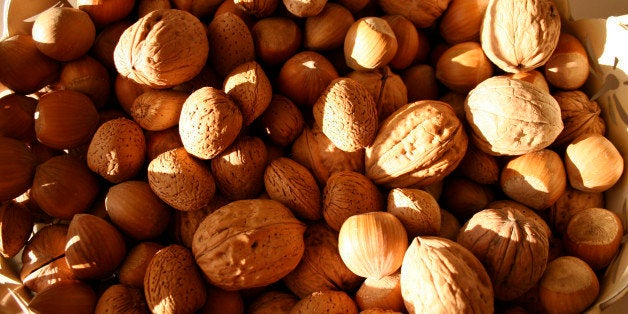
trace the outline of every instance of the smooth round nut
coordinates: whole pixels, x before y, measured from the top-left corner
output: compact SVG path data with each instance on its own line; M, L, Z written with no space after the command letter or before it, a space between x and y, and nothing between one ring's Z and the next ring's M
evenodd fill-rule
M623 172L624 166L624 159L611 141L603 135L595 133L587 133L575 138L567 147L565 155L565 164L567 176L572 187L579 190L589 192L602 192L607 190L617 183Z
M596 300L600 288L597 276L588 264L576 257L570 256L562 256L550 262L547 267L539 283L539 298L544 308L551 313L576 313L585 311Z
M8 137L0 136L0 170L3 174L0 178L0 201L5 201L17 197L26 192L31 184L36 171L37 161L36 157L28 146L24 143L18 140Z
M60 61L67 61L74 60L86 54L94 42L96 34L96 29L94 24L87 13L77 8L69 7L54 7L44 11L38 15L32 27L32 35L38 49L47 56Z
M395 57L398 47L397 40L393 31L388 23L384 19L377 17L364 17L354 22L349 29L346 34L344 42L344 52L346 63L349 67L355 70L372 69L387 65Z

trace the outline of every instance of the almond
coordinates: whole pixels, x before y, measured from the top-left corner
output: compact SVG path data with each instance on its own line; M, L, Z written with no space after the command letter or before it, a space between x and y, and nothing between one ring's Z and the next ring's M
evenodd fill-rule
M284 157L280 157L271 161L266 168L264 175L264 183L267 192L271 199L277 200L290 208L297 217L313 221L321 218L321 193L316 181L310 172L303 166L291 159Z
M140 126L136 123L129 119L123 118L118 118L104 123L99 127L91 141L87 153L87 163L90 169L104 178L113 183L118 183L130 179L138 174L144 164L146 147L144 134Z
M144 282L144 293L149 309L154 313L191 313L201 308L205 302L206 298L206 291L205 284L199 270L194 262L194 257L189 249L179 245L173 244L158 251L151 260L146 271Z
M211 47L208 58L213 67L219 75L225 76L239 65L255 59L255 51L253 38L246 23L238 16L230 12L227 12L222 14L216 15L209 25L207 31L207 35L210 47Z

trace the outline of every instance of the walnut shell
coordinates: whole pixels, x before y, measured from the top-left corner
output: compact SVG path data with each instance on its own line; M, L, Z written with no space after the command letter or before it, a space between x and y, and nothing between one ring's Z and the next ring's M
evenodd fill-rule
M604 120L601 116L601 107L594 101L590 101L588 96L582 91L577 90L575 91L555 91L552 95L560 107L561 111L561 116L564 126L563 130L558 136L552 145L557 146L567 145L577 137L585 133L595 133L604 135L606 130L606 125Z
M360 150L353 152L346 152L336 147L322 132L316 125L312 127L305 127L300 135L295 140L291 148L292 158L309 169L321 185L325 185L329 177L335 172L345 170L359 172L363 172L364 166L364 150Z
M192 93L184 102L179 121L179 131L183 145L190 154L202 159L210 159L215 157L233 143L240 132L243 122L243 116L237 106L232 99L221 90L211 87L203 87Z
M549 240L544 227L535 220L517 209L510 207L504 207L499 209L486 209L479 212L466 222L458 235L457 242L471 251L483 264L492 281L496 299L507 301L517 298L536 285L546 267L549 253Z
M493 287L487 272L476 256L460 244L444 238L424 236L418 236L412 241L404 257L400 276L401 291L407 310L411 313L423 313L432 312L447 313L451 312L460 313L494 313Z
M297 266L304 252L304 243L303 236L306 226L295 218L290 209L275 200L254 199L235 201L224 206L208 215L199 226L194 236L192 248L197 263L211 284L225 290L235 290L265 286L280 280Z
M392 188L396 187L423 186L439 181L454 170L462 159L465 153L468 141L467 137L461 122L456 116L451 106L439 101L426 100L410 103L391 114L382 124L372 145L365 150L365 174L377 184Z
M384 210L384 200L382 195L375 184L367 177L360 173L353 171L344 170L333 173L328 179L323 192L323 202L322 213L325 220L333 230L338 231L346 219L353 215Z
M355 80L348 78L339 78L332 81L314 105L313 110L314 119L325 135L339 148L346 151L352 152L368 146L374 140L378 127L377 105L368 90Z
M206 291L205 284L199 270L194 262L194 258L190 250L182 246L176 244L172 244L158 251L152 259L146 270L146 274L144 278L144 293L148 307L154 313L191 313L201 308L205 302L206 298Z
M283 281L290 290L302 299L314 292L324 290L334 290L351 291L357 287L363 279L351 272L343 262L339 254L338 247L338 232L332 229L326 224L322 222L309 224L304 235L305 249L303 257L297 267L291 272L283 278Z
M150 12L132 25L123 32L114 51L114 58L117 71L122 75L130 78L138 83L155 88L168 88L189 80L200 73L208 58L209 46L204 26L198 18L187 12L175 9L164 9Z
M150 162L148 166L148 183L155 194L167 204L179 210L190 211L197 210L207 205L212 199L216 189L215 182L208 166L198 159L189 154L184 148L176 148L161 154Z
M502 76L495 76L484 81L476 86L467 96L464 107L467 120L471 128L471 137L476 147L491 155L520 155L545 148L553 142L563 129L563 124L559 105L551 95L531 83Z
M554 2L549 0L523 0L519 1L505 0L495 0L488 3L485 13L481 30L481 38L482 48L490 60L504 71L514 73L528 71L544 65L551 56L557 45L561 28L560 16Z
M267 162L267 150L263 141L257 137L249 136L245 136L239 138L230 146L217 156L211 160L211 168L217 187L223 196L232 200L254 198L260 194L264 187L264 172Z

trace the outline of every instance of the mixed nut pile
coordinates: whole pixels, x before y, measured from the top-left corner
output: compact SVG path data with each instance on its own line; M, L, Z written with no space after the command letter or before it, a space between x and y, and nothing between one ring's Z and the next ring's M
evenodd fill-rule
M624 229L618 215L604 208L603 192L612 187L623 173L623 158L606 136L600 107L580 90L588 76L588 57L579 39L561 30L560 14L551 0L205 0L78 0L78 7L54 7L38 15L29 34L17 34L0 41L0 81L9 91L0 100L0 254L9 259L21 253L20 279L33 294L30 310L44 313L493 313L575 313L588 309L599 293L598 275L609 264L619 248Z

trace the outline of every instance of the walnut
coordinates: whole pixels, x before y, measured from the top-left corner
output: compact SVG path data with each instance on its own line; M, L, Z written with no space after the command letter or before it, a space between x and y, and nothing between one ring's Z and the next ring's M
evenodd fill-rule
M191 79L200 73L208 58L209 46L204 25L193 15L185 11L174 9L155 10L141 18L123 32L114 51L114 59L116 68L121 75L127 77L140 84L147 85L154 88L168 88L187 81Z
M495 155L520 155L545 148L551 144L563 129L563 124L559 105L551 95L531 83L502 76L495 76L484 81L469 93L466 99L464 108L467 120L470 126L472 140L476 147L488 154Z
M576 90L574 91L558 91L552 94L552 95L559 104L564 127L563 131L557 137L553 145L558 146L567 145L577 137L585 133L595 133L604 135L606 127L604 120L601 116L601 109L596 101L590 101L587 95L583 91Z
M549 0L495 0L489 2L484 18L481 33L481 41L483 49L489 59L504 71L514 73L528 71L544 65L551 56L557 45L560 33L561 25L560 15L553 1Z

